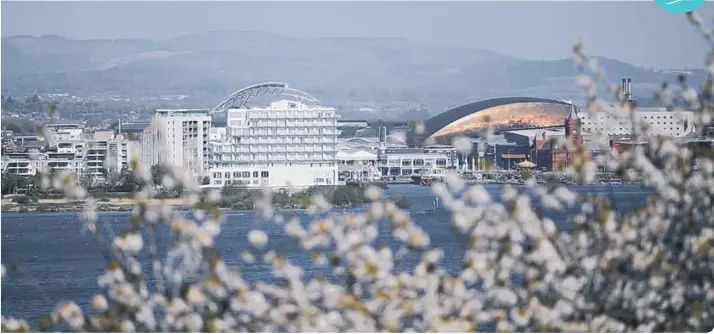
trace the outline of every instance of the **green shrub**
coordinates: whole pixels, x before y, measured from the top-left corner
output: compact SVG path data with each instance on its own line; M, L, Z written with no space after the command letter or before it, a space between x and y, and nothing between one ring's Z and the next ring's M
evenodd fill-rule
M18 196L13 197L12 202L19 204L24 205L32 204L37 202L37 199L33 197L22 195Z

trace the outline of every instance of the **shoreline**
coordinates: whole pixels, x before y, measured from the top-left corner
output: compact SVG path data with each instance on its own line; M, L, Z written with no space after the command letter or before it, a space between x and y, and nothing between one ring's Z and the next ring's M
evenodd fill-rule
M65 212L82 212L86 206L86 201L68 200L64 198L53 198L37 199L36 202L26 203L21 203L13 202L13 197L23 195L9 195L3 198L0 213L22 213ZM127 212L133 210L136 202L133 198L125 197L116 197L112 198L105 198L98 201L96 209L97 212ZM168 204L173 210L191 210L193 206L189 206L184 198L172 198L160 199L155 198L148 200L151 206ZM284 205L275 205L275 210L305 209L302 205L292 202ZM332 207L338 209L344 209L357 208L363 206L367 203L355 202L353 205L337 205L332 202ZM590 186L637 185L637 183L623 182L597 183L590 184ZM244 208L218 207L222 210L252 210L252 208ZM475 183L475 184L490 185L504 185L509 183L498 183L494 182L482 183ZM524 184L510 183L512 185L519 186ZM566 184L566 186L576 186L576 184ZM474 184L467 182L470 186Z
M82 201L68 200L63 198L57 199L39 199L33 203L13 203L11 198L3 198L1 212L11 212L15 213L20 212L81 212L86 206L86 202ZM109 211L132 211L135 205L135 200L131 198L122 197L124 198L112 198L102 201L98 201L96 211L100 212ZM174 208L188 207L183 199L179 198L173 199L150 199L150 205L167 204Z
M23 204L15 203L3 197L0 213L33 213L56 212L82 212L86 206L85 201L71 201L64 199L39 199L37 203L27 204ZM135 201L130 198L114 198L107 202L97 202L96 212L125 212L132 211L135 206ZM158 205L167 204L174 210L190 210L193 208L186 204L184 199L180 198L174 198L170 199L153 199L149 200L151 206ZM302 210L307 209L294 205L275 206L275 210L289 210L293 209ZM332 207L338 209L346 209L359 207L366 203L362 203L352 206L341 206L332 204ZM227 207L219 207L219 210L244 211ZM244 209L251 212L254 209Z

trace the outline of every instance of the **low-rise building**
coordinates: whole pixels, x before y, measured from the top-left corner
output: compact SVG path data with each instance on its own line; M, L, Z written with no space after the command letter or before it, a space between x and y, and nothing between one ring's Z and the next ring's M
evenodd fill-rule
M683 138L695 134L696 130L694 126L694 113L690 111L669 111L665 108L639 108L636 113L637 121L641 124L646 124L647 128L647 134L655 136L664 136L676 138ZM581 112L577 115L580 119L583 133L590 136L598 134L608 136L613 136L632 135L633 123L628 113L615 113L613 106L603 108L607 112L601 112L591 115L586 112Z
M3 173L7 173L25 176L35 176L39 171L48 170L67 171L73 174L77 175L81 174L85 167L85 163L83 159L77 157L72 153L42 152L32 151L34 152L16 153L10 153L3 155Z
M430 150L427 148L396 148L394 149L386 149L379 154L378 167L383 177L393 180L400 178L408 178L426 175L443 174L446 169L456 169L458 161L455 149L445 150Z
M373 181L381 179L381 171L377 168L378 154L378 150L370 148L361 147L359 148L347 148L339 150L337 156L338 182L343 183L351 180L356 181Z
M77 140L81 140L84 132L85 128L83 124L73 123L53 123L51 124L46 124L45 127L49 132L53 134L53 139L56 141L65 140L63 141Z

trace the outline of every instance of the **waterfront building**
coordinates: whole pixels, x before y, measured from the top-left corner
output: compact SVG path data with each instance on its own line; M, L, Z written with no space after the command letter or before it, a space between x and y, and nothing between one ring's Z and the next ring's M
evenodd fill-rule
M338 180L341 184L350 181L357 181L366 182L379 180L382 176L380 171L377 167L378 156L378 152L377 148L359 147L357 148L344 148L337 151Z
M122 168L128 167L128 158L129 154L124 137L120 135L114 138L103 140L87 140L85 143L85 156L86 168L84 173L96 182L100 182L106 181L107 176L111 174L116 174L121 172Z
M507 97L505 98L496 98L469 103L446 111L429 119L424 122L424 130L421 134L410 131L408 138L411 146L419 146L430 141L443 144L451 144L454 138L462 136L471 137L484 137L490 129L496 133L513 130L558 127L563 127L565 120L575 108L569 101L545 99L528 97Z
M335 108L323 106L318 100L306 93L293 89L282 83L263 83L248 87L231 95L213 111L225 110L227 115L226 140L210 142L207 150L211 153L209 177L210 186L217 187L233 184L238 184L249 187L267 186L273 188L304 188L316 185L337 185L337 113ZM280 94L280 99L258 107L247 107L247 101L259 96Z
M647 125L649 135L657 135L676 138L681 138L690 136L695 134L694 119L694 113L690 111L668 111L664 108L646 108L639 111L635 114L637 118L636 120ZM611 112L599 112L592 116L586 112L580 112L578 115L581 121L582 131L588 135L594 135L598 134L608 136L615 136L632 135L632 129L633 125L629 115L621 113L616 116ZM605 108L608 110L614 108L614 106L610 106Z
M131 162L132 159L138 159L140 163L144 164L147 166L152 166L156 163L153 160L153 136L151 130L151 123L145 122L147 123L120 123L117 130L118 134L123 136L125 143L128 156L127 162Z
M379 156L378 167L383 177L385 177L389 180L410 179L413 177L427 175L443 175L447 169L456 169L458 165L458 158L456 149L440 147L436 149L422 148L401 148L385 149Z
M40 152L33 150L29 152L15 153L7 153L2 157L3 173L7 173L25 176L33 176L43 170L64 170L76 175L80 175L85 170L86 164L83 157L79 157L72 153L46 152Z
M151 133L153 140L153 164L166 163L189 171L196 176L202 176L206 174L208 167L208 137L211 125L211 117L208 109L157 109L152 116Z
M140 156L141 162L147 166L152 166L156 164L155 156L154 151L155 150L154 143L154 139L152 127L149 125L139 134L139 138L141 150Z

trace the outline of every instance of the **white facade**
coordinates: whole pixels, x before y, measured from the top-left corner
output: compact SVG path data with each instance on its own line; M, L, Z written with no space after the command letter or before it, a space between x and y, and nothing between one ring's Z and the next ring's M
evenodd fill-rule
M211 117L208 109L160 109L155 111L152 117L152 130L154 163L166 163L189 170L196 176L204 176L208 168L207 149L208 138L211 126Z
M227 136L226 138L227 128L225 127L211 127L209 130L209 140L212 141L222 141L226 140Z
M127 158L128 148L122 137L108 140L70 141L58 141L56 151L17 153L3 154L3 172L28 176L34 175L45 168L52 170L66 170L80 177L86 175L97 181L104 180L106 174L120 172L121 168L127 165Z
M139 135L139 139L141 143L141 150L139 154L141 158L141 162L148 166L152 166L157 163L154 159L154 147L153 134L150 126Z
M120 135L118 138L107 140L90 140L86 141L85 154L86 169L84 172L92 178L103 179L105 174L115 173L119 173L123 167L127 165L127 159L128 155L126 143Z
M138 138L134 138L130 140L125 140L126 144L125 144L127 152L131 152L127 159L127 162L130 163L132 159L138 159L138 163L145 163L141 154L142 152L142 142L140 137ZM148 163L147 166L151 166Z
M659 135L678 138L690 135L695 132L694 125L694 114L690 111L680 112L658 111L641 111L636 114L640 122L648 125L648 134L653 135ZM598 113L594 117L584 112L578 115L581 121L581 128L584 133L605 135L609 136L622 135L631 135L632 123L628 116L622 116L618 117L607 113Z
M251 187L266 185L272 188L304 188L316 185L329 185L336 184L337 176L336 156L337 150L337 114L335 108L308 105L290 100L279 100L266 107L247 109L229 109L227 113L227 138L224 143L211 143L211 153L210 186L219 187L229 184L241 184Z
M425 174L434 174L435 170L444 171L448 169L457 167L458 163L454 148L436 148L434 149L402 149L388 150L379 156L378 167L381 173L384 177L393 178L419 176Z
M106 176L113 173L119 173L123 167L128 167L128 163L132 153L132 144L121 135L114 136L110 131L101 131L103 137L108 138L103 140L85 139L75 139L83 137L94 137L94 133L88 132L77 133L74 139L60 139L50 148L41 147L31 148L25 152L8 152L2 155L2 171L20 175L31 176L44 169L55 170L64 170L74 174L79 178L88 177L94 182L100 183L106 180ZM18 137L15 141L24 142L29 138Z
M381 179L381 173L377 167L378 154L376 149L372 149L361 147L359 148L350 148L340 149L337 153L337 157L339 181L343 182L351 180L362 181L373 181Z
M74 124L47 124L45 126L48 131L53 134L53 139L56 141L60 141L81 140L84 129L84 125Z
M44 169L65 170L77 175L81 173L85 167L85 161L77 157L72 153L63 153L49 152L43 153L35 152L33 153L11 153L4 156L2 161L3 173L7 173L25 176L33 176Z

